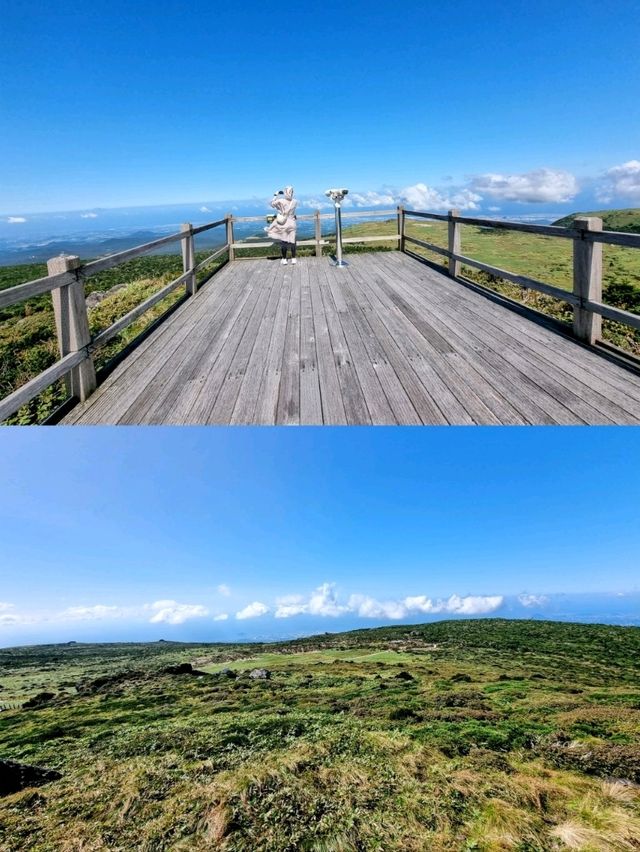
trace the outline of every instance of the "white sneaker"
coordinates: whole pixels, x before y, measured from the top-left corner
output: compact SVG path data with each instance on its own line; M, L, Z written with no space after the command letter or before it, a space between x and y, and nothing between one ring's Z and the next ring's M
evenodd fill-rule
M296 258L292 258L291 261L292 264L296 264L297 263L297 259Z
M283 259L285 258L281 259L281 265L287 265L287 259Z

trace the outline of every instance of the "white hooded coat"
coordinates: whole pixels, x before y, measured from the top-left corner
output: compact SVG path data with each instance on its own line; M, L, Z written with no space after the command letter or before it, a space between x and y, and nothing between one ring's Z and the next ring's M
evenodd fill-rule
M281 225L275 219L272 223L266 230L267 236L275 241L291 243L295 243L296 239L296 216L297 200L293 198L293 187L285 187L285 195L278 195L274 196L270 204L280 214L287 217L285 223Z

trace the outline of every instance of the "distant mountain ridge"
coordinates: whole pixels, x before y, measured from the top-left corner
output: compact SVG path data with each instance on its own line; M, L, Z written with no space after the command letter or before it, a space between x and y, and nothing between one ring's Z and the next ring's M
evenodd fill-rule
M603 229L612 231L632 233L640 233L640 208L628 208L626 209L603 210L590 212L576 212L555 221L553 225L561 227L572 227L575 218L583 216L600 217L603 221Z

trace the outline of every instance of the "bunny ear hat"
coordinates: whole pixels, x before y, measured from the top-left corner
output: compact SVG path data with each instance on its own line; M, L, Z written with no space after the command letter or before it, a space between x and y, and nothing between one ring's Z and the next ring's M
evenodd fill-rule
M284 191L285 195L285 197L289 200L293 198L294 192L294 188L291 186L287 186Z

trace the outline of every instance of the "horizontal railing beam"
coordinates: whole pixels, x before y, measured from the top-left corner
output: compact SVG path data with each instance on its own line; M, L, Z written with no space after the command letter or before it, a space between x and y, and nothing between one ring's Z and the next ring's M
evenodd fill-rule
M456 216L452 219L458 223L500 230L508 230L562 238L575 239L580 237L580 231L575 229L565 228L557 226L539 225L506 221L502 220L485 219L460 216Z
M267 240L260 242L237 242L233 243L233 249L259 248L268 248L277 244L272 240ZM296 241L296 245L299 246L316 245L316 240L313 239ZM321 240L321 245L328 245L330 241L325 239Z
M178 242L184 238L184 234L179 233L167 236L116 254L110 255L91 262L80 267L79 271L82 276L86 277L119 265L137 257L163 245L173 242Z
M194 269L196 273L200 271L209 264L226 252L229 248L228 244L225 244L211 255L196 265Z
M453 254L446 249L407 236L405 241L414 243L443 256L463 264L477 268L483 271L522 286L562 300L572 305L580 305L580 300L571 292L528 277L510 272L459 254Z
M399 234L386 235L362 237L343 238L342 243L359 243L393 241L397 241L401 238ZM275 245L274 241L265 241L261 242L237 242L232 245L235 249L258 248L266 248ZM336 240L323 238L319 241L312 239L295 241L297 246L308 246L320 244L321 245L332 245Z
M139 317L160 302L187 280L192 273L190 269L176 279L159 290L107 328L94 337L90 343L89 350L94 351L102 346L131 324Z
M561 300L575 306L580 305L580 300L571 292L558 287L541 282L523 275L519 275L461 255L456 255L455 259L463 264L474 267L493 275L524 287L528 289L532 289L547 295Z
M606 244L640 248L640 234L632 233L604 231L600 232L590 231L585 231L583 239L587 242L602 243Z
M353 211L348 209L342 208L342 215L344 219L355 217L390 216L394 217L398 214L396 210L369 211L355 210ZM258 216L234 217L234 221L239 222L253 222L264 221L268 214ZM316 213L309 214L297 214L295 218L299 221L304 220L316 220ZM333 220L335 217L334 211L329 213L319 213L321 219Z
M405 216L411 216L419 218L430 219L441 221L448 221L449 219L448 215L444 214L440 214L418 211L404 209Z
M409 236L405 234L404 238L406 242L412 243L439 254L447 258L451 258L452 254L446 249L416 238Z
M373 242L398 241L401 235L397 234L364 237L358 237L342 238L342 244L366 243Z
M4 290L0 291L0 308L4 308L28 299L51 291L58 288L69 284L76 280L75 276L70 273L62 273L48 276L8 288Z
M21 407L29 402L49 386L65 376L75 367L85 360L88 355L86 348L67 355L56 362L37 376L0 401L0 422L3 422L18 411Z
M640 315L636 314L617 308L589 300L584 300L583 308L598 314L607 319L619 322L640 330Z
M192 234L195 235L199 234L224 224L228 221L224 218L215 222L206 224L202 226L194 227L192 230Z

